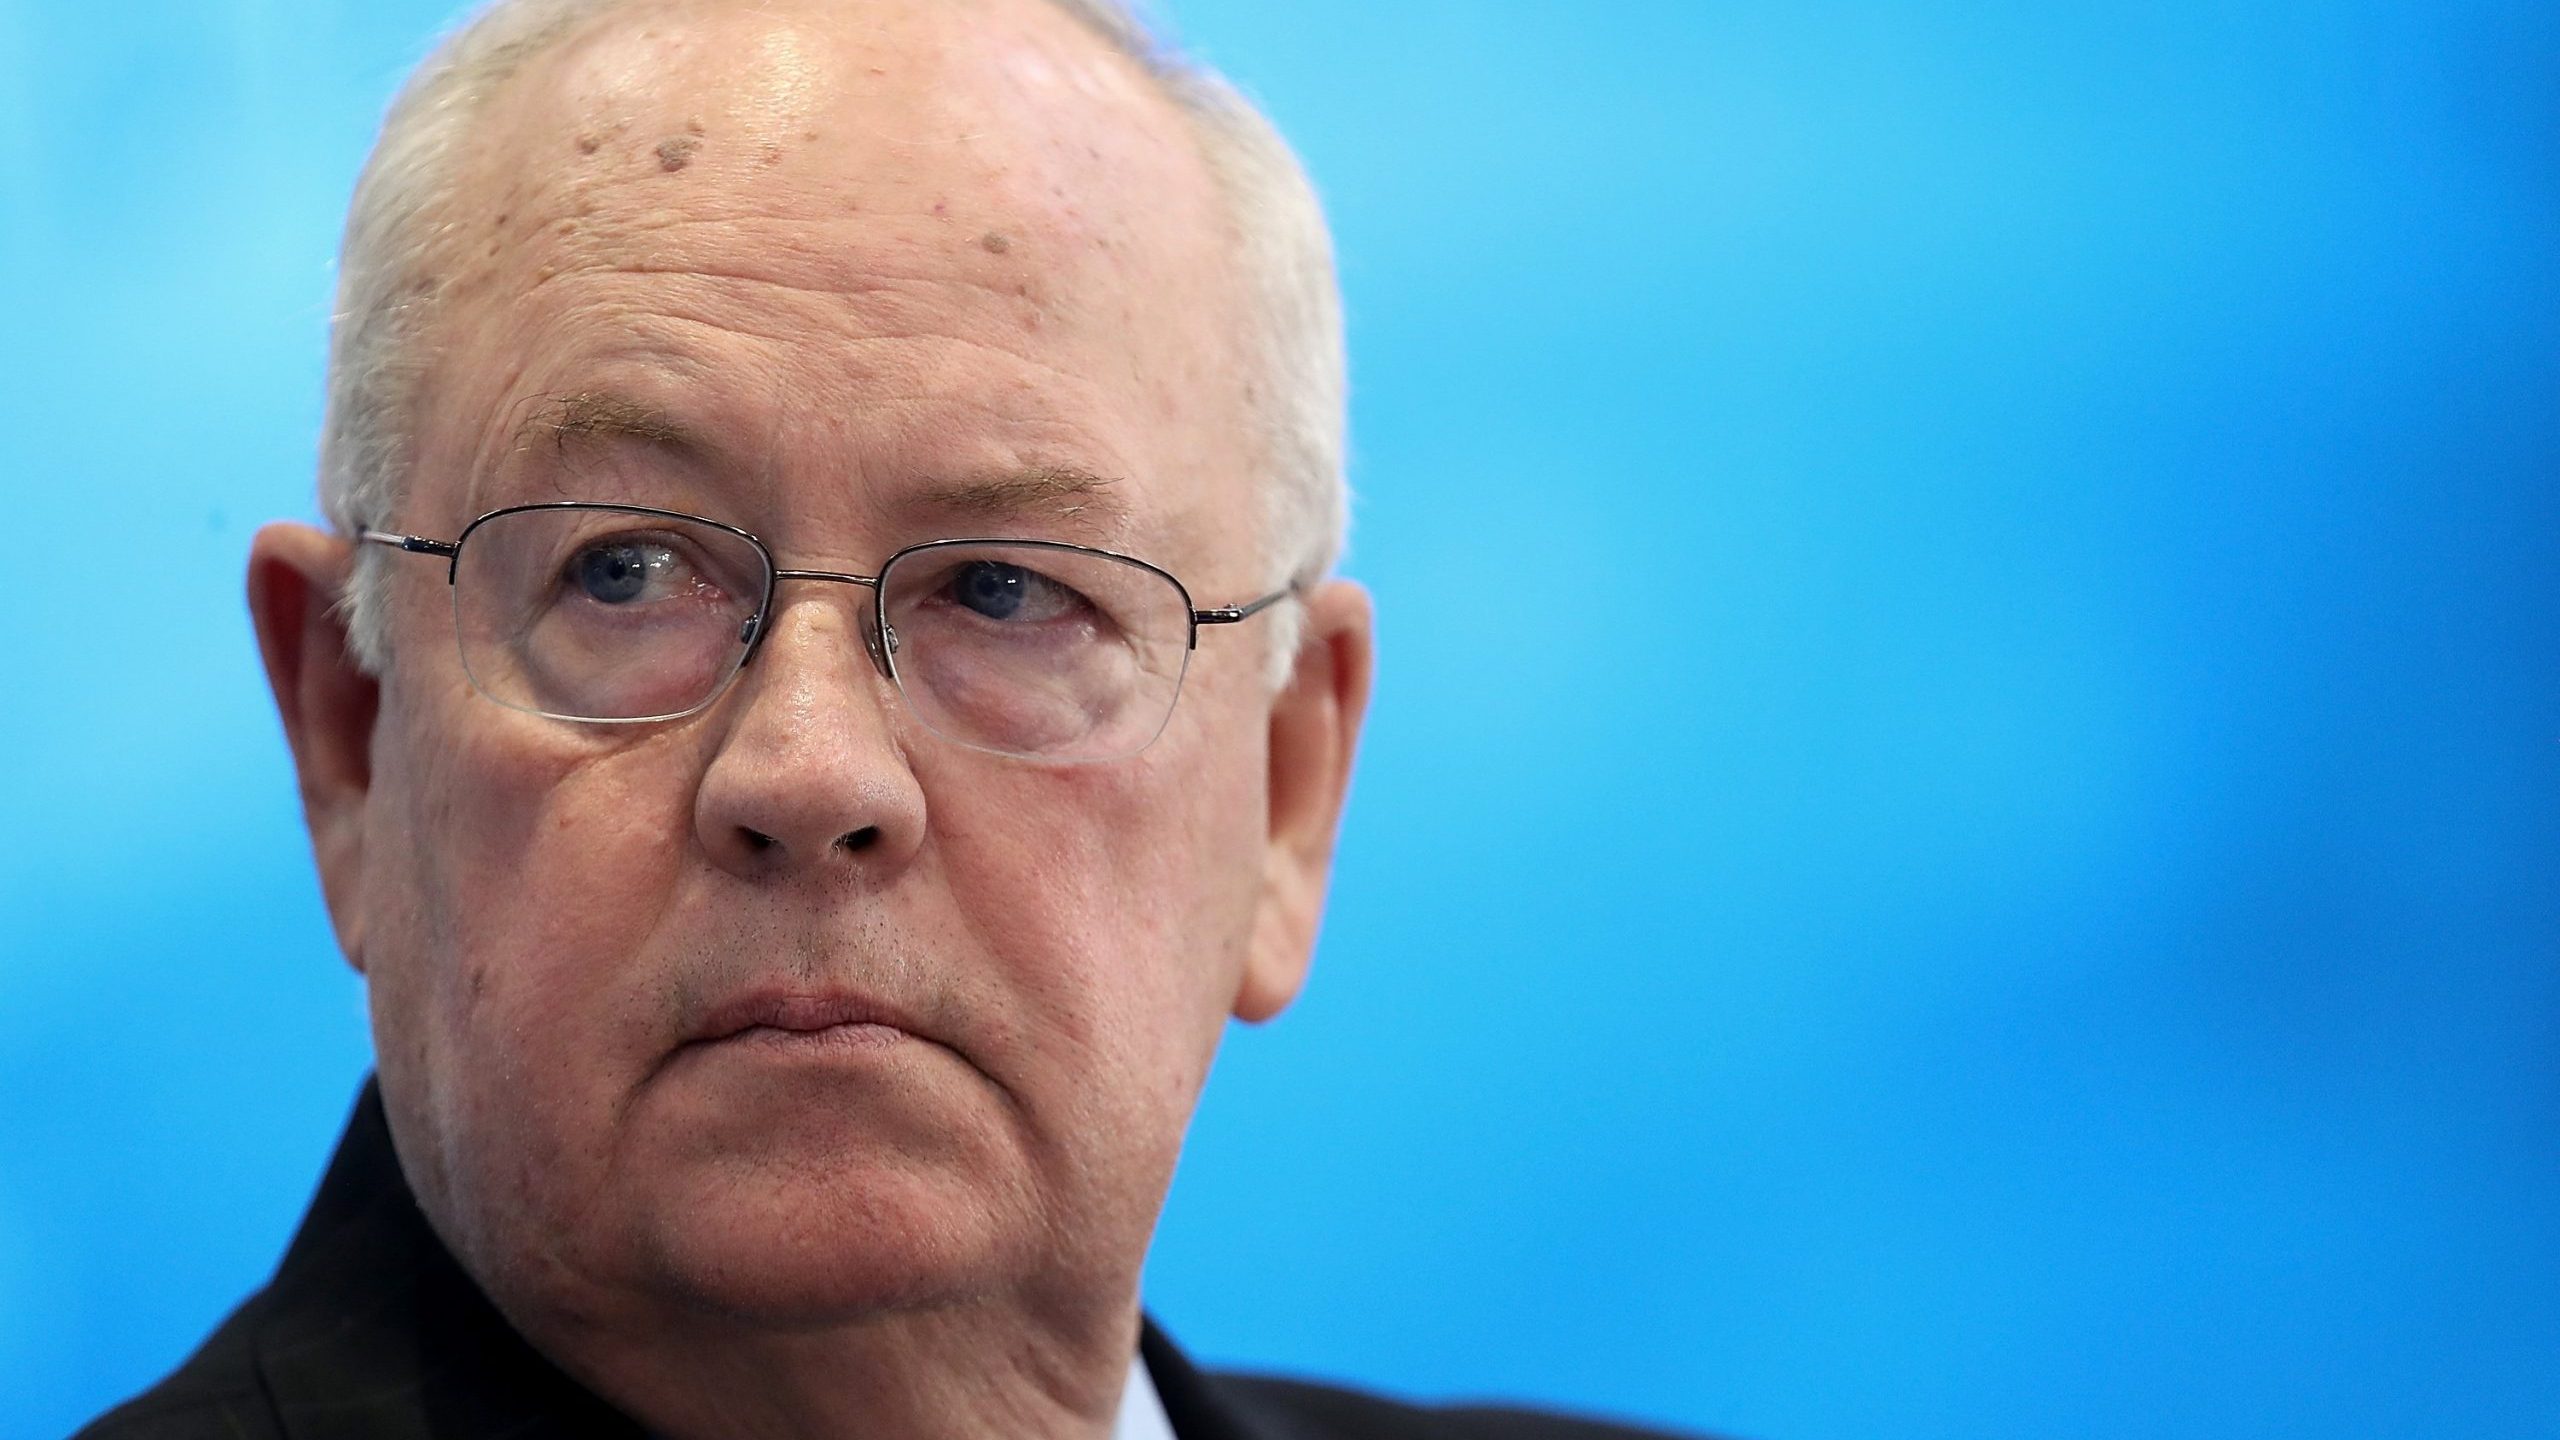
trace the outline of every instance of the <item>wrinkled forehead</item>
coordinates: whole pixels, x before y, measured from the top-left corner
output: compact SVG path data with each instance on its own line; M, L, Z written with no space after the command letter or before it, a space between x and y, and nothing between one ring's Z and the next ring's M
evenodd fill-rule
M1137 66L1047 0L871 0L762 4L672 0L616 6L548 45L495 94L480 121L472 168L481 184L541 181L589 185L725 162L779 163L785 156L833 169L882 193L993 185L1012 203L1069 212L1074 182L1107 173L1178 192L1196 178L1199 165L1176 114Z
M628 297L631 276L742 268L759 326L821 344L895 328L906 297L970 306L988 344L1019 349L1064 377L1118 376L1105 409L1232 436L1241 393L1236 356L1239 298L1229 217L1188 125L1140 67L1046 0L891 0L891 4L677 4L625 7L553 42L489 97L460 160L440 242L448 246L441 325L510 365L534 371L596 341L543 311L565 289ZM495 418L528 397L498 393L484 377L456 376L427 390L450 410ZM1168 462L1198 477L1211 457L1186 454Z
M993 246L1040 240L1042 266L1064 280L1138 280L1151 294L1227 281L1230 223L1188 125L1145 73L1048 0L813 0L749 5L733 0L619 6L545 48L489 97L460 159L446 234L464 245L456 264L534 255L547 225L564 240L609 238L616 225L642 229L753 216L789 229L777 241L873 264L894 260L899 237L921 244L955 224L984 223Z

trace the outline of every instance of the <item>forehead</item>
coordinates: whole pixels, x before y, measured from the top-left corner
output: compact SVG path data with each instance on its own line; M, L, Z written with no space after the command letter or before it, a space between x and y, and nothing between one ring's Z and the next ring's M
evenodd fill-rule
M1067 468L1213 479L1226 463L1206 437L1232 429L1241 394L1227 218L1183 120L1138 69L1045 0L941 0L871 6L650 6L562 38L490 96L463 155L445 224L439 356L423 420L452 446L490 451L519 432L524 412L565 395L623 396L750 445L906 447L882 472ZM486 453L462 458L464 472L486 474Z
M654 199L703 203L723 189L799 193L834 182L835 195L891 208L908 199L991 199L1082 239L1125 238L1134 219L1086 193L1099 182L1157 192L1179 205L1200 169L1177 114L1137 67L1046 0L872 0L872 4L691 2L619 6L543 49L489 99L465 171L465 188L542 195L559 187L596 200L615 186L683 173L692 185L662 184Z

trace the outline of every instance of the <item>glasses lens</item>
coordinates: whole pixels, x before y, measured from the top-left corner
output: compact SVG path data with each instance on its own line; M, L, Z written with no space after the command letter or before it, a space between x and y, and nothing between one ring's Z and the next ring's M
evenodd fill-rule
M484 519L463 539L454 573L453 597L464 665L474 684L489 697L514 708L574 720L641 720L683 715L710 700L735 672L746 651L747 623L764 605L772 574L762 550L741 536L706 523L651 511L594 505L507 510Z
M893 676L918 718L946 738L998 753L1061 760L1102 760L1131 755L1155 739L1171 712L1189 654L1190 620L1188 599L1170 578L1136 562L1072 547L1018 543L968 542L930 545L898 555L880 581Z

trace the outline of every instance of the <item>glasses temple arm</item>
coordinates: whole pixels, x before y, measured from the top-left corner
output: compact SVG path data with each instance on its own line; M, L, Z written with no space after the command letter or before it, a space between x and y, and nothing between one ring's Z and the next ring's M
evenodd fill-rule
M428 554L448 558L455 557L459 542L443 541L364 528L357 531L356 538L361 542L386 545L411 553Z
M1238 623L1297 593L1301 588L1300 584L1293 583L1243 605L1194 610L1191 615L1195 625L1213 625Z

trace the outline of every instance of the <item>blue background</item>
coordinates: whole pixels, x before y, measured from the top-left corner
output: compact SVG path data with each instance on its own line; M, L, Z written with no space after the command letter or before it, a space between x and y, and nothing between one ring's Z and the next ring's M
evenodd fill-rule
M1325 1372L1423 1396L1504 1393L1776 1440L1872 1437L2560 1435L2560 162L2560 24L2547 1L1620 4L1183 0L1182 32L1266 100L1329 194L1342 248L1356 366L1357 573L1381 601L1384 673L1314 989L1278 1026L1234 1036L1163 1224L1149 1294L1178 1336L1210 1359ZM0 1435L51 1436L170 1366L273 1263L367 1062L358 988L335 960L237 591L245 538L262 518L306 514L336 219L383 100L448 12L443 0L0 2L0 491L9 521L0 867Z

